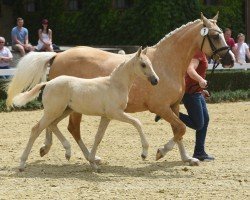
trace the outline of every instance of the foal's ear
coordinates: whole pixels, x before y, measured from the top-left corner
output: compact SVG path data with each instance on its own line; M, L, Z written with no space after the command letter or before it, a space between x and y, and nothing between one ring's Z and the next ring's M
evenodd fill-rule
M213 20L217 21L218 20L219 10L217 13L213 18Z
M201 20L202 20L204 25L207 27L210 23L210 21L204 16L202 12L201 13Z
M145 47L147 48L143 49L142 53L146 55L148 47Z
M142 45L138 50L136 55L138 56L136 57L140 57L142 50Z

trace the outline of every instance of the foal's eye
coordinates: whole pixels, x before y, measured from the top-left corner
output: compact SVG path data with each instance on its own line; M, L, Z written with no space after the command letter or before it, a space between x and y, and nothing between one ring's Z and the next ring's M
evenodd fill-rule
M146 64L145 63L141 63L142 68L146 68Z

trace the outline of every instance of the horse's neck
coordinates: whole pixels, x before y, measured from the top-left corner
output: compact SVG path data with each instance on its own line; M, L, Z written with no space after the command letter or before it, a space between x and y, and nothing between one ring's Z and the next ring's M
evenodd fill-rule
M199 20L194 21L196 22L191 22L166 36L160 42L153 47L157 48L155 49L156 55L159 54L159 58L170 67L175 67L175 71L178 73L185 74L185 73L190 62L195 53L200 47L202 40L201 36L200 35L200 30L202 27L202 22ZM171 66L171 62L172 63L176 66ZM170 61L174 59L174 62Z
M123 88L128 91L131 87L136 76L134 70L133 61L135 59L130 59L129 61L124 64L122 64L115 69L111 74L110 77L111 84L114 84L120 87L121 88Z

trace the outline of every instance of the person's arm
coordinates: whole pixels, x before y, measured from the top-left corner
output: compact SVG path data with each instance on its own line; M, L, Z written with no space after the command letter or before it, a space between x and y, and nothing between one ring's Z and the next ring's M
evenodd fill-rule
M25 41L25 45L28 45L29 44L28 31L29 30L26 30Z
M52 45L52 31L53 30L49 29L49 38Z
M247 57L250 61L250 52L248 47L247 45L246 52Z
M8 56L2 57L1 56L1 60L5 61L3 62L8 62L12 60L13 56L12 54L8 48L6 48L7 53L8 51Z
M189 76L193 79L198 82L201 88L205 88L207 85L207 81L200 76L196 71L196 70L198 66L200 61L197 59L195 59L193 58L190 63L187 69L187 72Z
M11 36L12 34L12 39L15 43L20 45L23 46L25 45L20 41L19 41L15 32L16 31L12 31L12 32Z

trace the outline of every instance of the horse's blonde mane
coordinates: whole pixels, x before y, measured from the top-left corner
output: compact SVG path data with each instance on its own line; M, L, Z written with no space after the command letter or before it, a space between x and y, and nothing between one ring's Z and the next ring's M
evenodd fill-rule
M156 47L154 48L158 47L161 43L161 42L165 41L165 40L173 35L178 32L190 25L193 24L197 23L201 21L202 20L198 19L197 20L190 22L187 23L187 24L180 26L182 27L177 28L164 36L158 43L151 47Z

